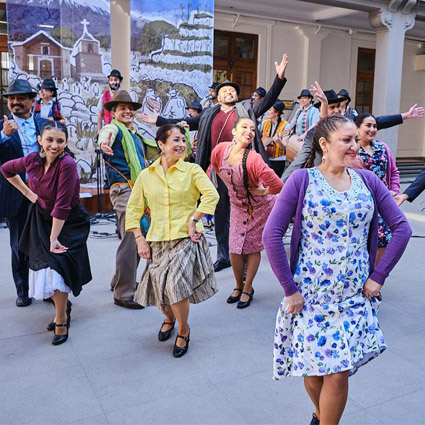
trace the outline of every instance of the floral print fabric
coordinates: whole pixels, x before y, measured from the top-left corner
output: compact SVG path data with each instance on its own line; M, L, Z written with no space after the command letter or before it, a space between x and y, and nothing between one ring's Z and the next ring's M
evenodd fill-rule
M372 196L356 172L349 170L351 178L351 188L344 192L337 192L326 181L319 170L315 167L309 170L309 182L303 205L302 231L298 264L294 277L296 283L305 300L304 309L298 314L286 314L287 300L283 299L277 315L274 348L274 378L279 379L286 376L320 376L348 370L354 374L360 366L378 355L386 348L383 336L376 315L379 303L376 299L368 299L362 294L363 285L369 274L369 256L367 245L370 223L373 217L374 207Z
M358 153L362 159L365 168L371 171L378 176L383 183L387 186L387 179L388 159L386 150L384 144L376 140L372 141L372 155L370 155L361 145ZM391 237L391 232L387 225L380 215L378 215L378 247L386 247L388 244Z

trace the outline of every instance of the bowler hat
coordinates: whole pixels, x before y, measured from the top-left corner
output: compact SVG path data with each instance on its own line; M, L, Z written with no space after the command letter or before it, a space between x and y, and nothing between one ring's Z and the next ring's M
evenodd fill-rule
M44 79L40 87L40 89L47 89L52 90L55 94L57 89L55 83L53 79Z
M345 99L343 99L338 97L335 91L333 90L325 90L324 93L327 99L328 103L328 105L333 104L339 103ZM313 105L317 108L320 108L321 104L320 100L319 102L318 102Z
M25 80L21 79L16 79L9 85L8 90L7 92L2 95L7 98L9 96L21 94L27 94L31 97L33 98L37 95L36 94L33 90L29 82Z
M265 97L266 95L266 91L263 87L259 87L254 91L261 97Z
M108 76L108 78L112 76L114 77L118 77L122 82L123 78L119 70L113 69L115 70L112 70Z
M309 98L313 99L313 95L311 93L308 89L303 89L300 94L297 98L299 99L304 96L307 97L311 97Z
M220 84L216 87L216 94L218 95L219 92L221 88L226 87L224 86L229 86L233 87L236 90L238 97L240 93L240 89L239 85L228 80L226 80Z
M190 105L185 108L188 109L190 108L193 109L200 111L202 111L202 106L199 102L195 101L193 101Z
M279 100L276 100L276 101L273 106L279 113L280 114L282 113L285 108L285 106L283 102Z
M340 96L346 99L342 99L344 100L347 99L349 104L351 101L351 97L350 99L349 92L347 90L343 89L341 89L338 94L338 96Z
M130 104L134 106L135 110L139 109L142 105L141 103L135 102L132 99L130 95L127 91L123 90L120 90L116 92L111 101L107 102L103 105L106 110L111 111L114 106L120 103Z

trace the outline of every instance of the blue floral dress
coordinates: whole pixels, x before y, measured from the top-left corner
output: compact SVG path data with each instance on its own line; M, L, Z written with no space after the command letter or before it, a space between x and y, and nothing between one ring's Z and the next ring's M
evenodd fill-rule
M283 299L277 315L274 348L274 379L289 376L320 376L348 370L354 375L358 368L380 354L386 347L377 318L379 300L366 298L362 292L364 283L369 275L369 256L367 244L370 224L375 209L372 196L359 175L354 170L349 170L351 178L351 188L344 192L335 191L326 181L320 171L316 167L309 170L309 182L303 202L300 248L299 258L294 279L305 300L304 309L298 314L286 314L287 300Z
M378 176L383 183L387 186L387 172L389 160L387 154L384 144L376 140L373 140L372 145L372 156L360 145L359 154L364 164L365 169L368 169ZM392 235L390 229L380 215L378 217L378 247L387 247Z

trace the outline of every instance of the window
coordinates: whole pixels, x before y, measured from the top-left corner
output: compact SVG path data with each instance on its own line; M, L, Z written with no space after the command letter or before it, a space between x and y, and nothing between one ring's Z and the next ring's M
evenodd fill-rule
M88 53L94 53L93 45L92 43L88 43L87 48Z
M357 80L356 89L356 97L355 108L359 113L367 112L371 113L372 111L374 80L375 56L375 49L369 49L359 48L358 55Z
M49 46L43 46L45 45L41 46L41 54L44 55L49 55L50 53L50 51Z

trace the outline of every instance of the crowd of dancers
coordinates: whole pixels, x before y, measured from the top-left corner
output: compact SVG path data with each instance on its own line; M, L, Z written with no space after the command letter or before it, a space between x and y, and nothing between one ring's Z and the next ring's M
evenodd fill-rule
M285 105L279 98L286 82L287 55L275 64L276 76L269 90L258 87L250 100L239 101L240 87L229 80L211 86L208 98L188 106L188 116L174 119L143 113L136 118L159 127L154 141L140 135L134 120L141 105L120 87L122 76L116 69L109 74L109 86L99 101L98 142L105 164L111 202L117 215L121 239L116 254L115 271L110 284L115 305L133 310L155 305L165 316L158 333L159 342L169 340L178 326L172 353L177 359L188 352L190 339L189 304L204 302L217 292L215 274L227 267L233 268L235 284L226 301L241 310L250 306L254 296L254 282L264 248L284 295L277 314L274 338L273 377L303 376L306 390L316 408L310 424L339 424L348 395L348 377L387 348L377 318L384 282L403 254L411 234L409 223L397 204L414 199L424 188L424 174L402 195L396 162L389 146L375 138L378 131L424 115L424 109L415 105L403 114L376 117L368 113L358 114L351 106L348 91L322 90L318 82L300 92L298 109L289 123L283 116ZM90 230L89 217L79 201L79 180L72 152L68 149L66 124L55 98L54 80L46 80L41 84L39 100L28 82L15 79L4 94L11 114L0 121L1 137L0 215L9 227L13 276L17 291L16 306L29 306L32 299L52 300L56 315L46 328L54 333L53 346L68 341L72 307L69 295L77 297L92 278L86 241ZM213 217L217 244L217 258L214 264L204 233L203 219ZM289 256L282 241L292 222ZM147 261L138 285L137 269L141 257ZM292 163L284 169L292 150Z

